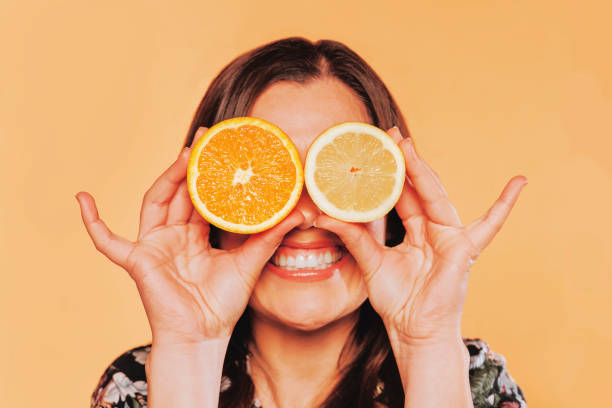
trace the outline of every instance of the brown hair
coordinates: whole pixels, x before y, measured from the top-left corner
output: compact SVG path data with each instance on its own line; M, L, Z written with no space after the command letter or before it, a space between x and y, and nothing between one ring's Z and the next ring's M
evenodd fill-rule
M190 146L198 127L210 127L223 120L240 116L246 116L258 96L273 83L281 81L304 83L318 78L333 77L339 79L356 93L365 105L373 125L385 130L397 125L403 135L408 136L409 132L404 119L389 91L374 70L357 54L342 43L329 40L321 40L314 43L299 37L291 37L260 46L239 56L232 61L215 77L197 108L184 145ZM400 377L385 328L380 317L366 300L360 308L358 320L341 354L341 378L320 408L353 407L376 407L373 397L380 380L384 385L384 392L376 399L389 407L403 407L404 394ZM250 310L248 307L235 326L225 358L223 373L231 380L231 386L220 394L220 408L250 408L254 395L254 386L247 372L246 360L249 353L248 345L251 340ZM386 245L395 246L403 240L405 231L394 209L388 216ZM212 246L218 246L217 233L213 227L210 234Z

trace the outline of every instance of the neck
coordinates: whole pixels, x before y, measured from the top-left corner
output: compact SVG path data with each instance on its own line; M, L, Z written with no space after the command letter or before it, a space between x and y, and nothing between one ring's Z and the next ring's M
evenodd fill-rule
M337 380L340 367L339 357L359 316L358 310L321 328L307 331L292 328L253 313L252 318L253 341L249 348L252 354L250 361L251 374L259 400L265 408L282 407L310 407L322 402L335 384Z

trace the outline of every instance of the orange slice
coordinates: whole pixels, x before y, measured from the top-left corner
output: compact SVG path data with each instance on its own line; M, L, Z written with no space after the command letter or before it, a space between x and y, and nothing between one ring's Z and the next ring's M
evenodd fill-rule
M287 135L278 127L261 119L249 117L238 117L223 121L211 127L197 142L192 150L187 169L187 182L189 194L197 211L210 223L225 230L240 233L254 233L270 228L278 223L289 214L299 199L303 185L303 174L302 165L297 150Z
M345 122L329 128L318 136L309 149L305 163L305 183L310 196L315 204L324 212L330 216L347 222L368 222L383 217L393 208L400 196L403 187L405 175L405 165L402 152L390 136L382 130L369 124L358 122Z

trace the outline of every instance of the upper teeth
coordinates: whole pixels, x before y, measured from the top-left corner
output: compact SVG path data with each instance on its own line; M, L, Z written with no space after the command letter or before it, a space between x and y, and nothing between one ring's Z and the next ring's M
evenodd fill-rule
M323 269L328 267L337 262L342 256L341 251L325 251L324 253L320 253L318 256L314 254L291 256L286 256L283 254L276 254L272 259L272 263L280 267L287 269Z

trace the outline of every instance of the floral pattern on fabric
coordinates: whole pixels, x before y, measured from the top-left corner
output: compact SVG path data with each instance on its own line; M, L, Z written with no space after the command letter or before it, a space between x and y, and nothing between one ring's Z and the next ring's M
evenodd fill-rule
M151 349L151 345L146 345L132 349L118 357L105 371L91 397L91 407L100 408L147 408L147 385L145 371L145 363Z
M491 350L485 342L479 339L464 339L464 343L468 349L470 356L470 364L469 375L473 402L475 408L526 408L527 406L523 393L507 371L505 358Z
M479 339L463 339L470 355L470 363L469 376L472 393L474 408L527 408L526 402L522 391L514 381L506 369L506 363L503 356L492 351L486 343ZM91 397L91 408L147 408L147 386L145 370L145 363L151 349L151 344L132 349L119 356L105 371L98 383ZM384 386L382 382L377 385L374 401L380 401L384 399ZM221 383L222 390L230 386L231 380L223 375ZM261 404L255 398L252 408L260 408Z

